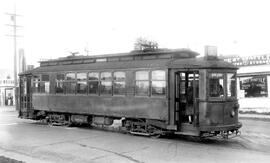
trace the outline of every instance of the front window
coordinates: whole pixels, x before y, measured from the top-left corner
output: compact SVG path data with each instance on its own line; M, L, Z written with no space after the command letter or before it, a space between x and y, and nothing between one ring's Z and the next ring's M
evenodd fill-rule
M209 76L209 96L212 97L224 97L224 75L221 73L210 73Z

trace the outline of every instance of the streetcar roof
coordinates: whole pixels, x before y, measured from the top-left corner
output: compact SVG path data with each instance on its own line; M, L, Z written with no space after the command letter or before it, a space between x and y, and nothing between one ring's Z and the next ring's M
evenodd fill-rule
M184 68L201 69L209 69L213 68L220 69L239 69L234 65L221 59L215 58L217 59L206 59L205 57L201 57L199 58L192 58L180 60L181 59L175 60L173 60L169 66L169 68Z
M188 49L179 49L175 50L164 50L153 52L136 52L115 54L94 56L75 56L62 58L46 61L40 62L40 66L32 70L24 72L19 75L25 75L35 73L57 72L78 71L87 71L91 70L93 71L104 70L127 69L139 69L141 68L146 69L157 68L155 69L178 68L196 69L211 68L223 68L236 69L236 67L229 63L222 60L215 59L209 60L202 58L194 58L199 55L197 52L192 51ZM134 58L131 60L121 60L120 57L129 57L131 56ZM107 59L117 58L118 56L118 61L110 61ZM97 58L98 59L102 59L105 58L107 60L98 62ZM159 56L161 57L147 58L143 59L143 57L151 57L154 56ZM139 56L141 59L134 59Z

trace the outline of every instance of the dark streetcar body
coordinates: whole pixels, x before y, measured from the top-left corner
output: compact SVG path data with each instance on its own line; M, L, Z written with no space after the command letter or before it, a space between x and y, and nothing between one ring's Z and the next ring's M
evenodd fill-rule
M225 137L231 134L237 134L241 124L238 120L238 110L239 106L236 94L236 67L228 63L216 58L197 58L198 53L185 49L177 50L164 50L148 52L135 52L107 55L91 56L73 56L40 62L40 67L34 69L20 74L19 117L26 118L44 120L51 123L70 124L74 123L83 124L83 123L102 126L108 126L113 125L115 121L120 122L120 129L133 134L148 135L158 135L170 133L203 137L221 135Z

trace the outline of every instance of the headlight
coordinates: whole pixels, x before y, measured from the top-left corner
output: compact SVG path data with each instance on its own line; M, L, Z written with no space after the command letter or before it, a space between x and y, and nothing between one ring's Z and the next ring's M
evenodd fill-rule
M233 117L235 116L235 112L236 111L232 110L230 116Z

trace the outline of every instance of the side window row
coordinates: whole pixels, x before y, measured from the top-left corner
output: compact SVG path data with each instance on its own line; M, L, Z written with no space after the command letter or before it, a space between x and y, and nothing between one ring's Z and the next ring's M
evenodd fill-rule
M55 93L58 94L93 94L100 95L98 94L107 95L126 95L126 73L119 71L117 72L104 72L74 73L74 72L63 74L57 74L55 81ZM150 94L154 96L165 96L166 92L166 79L164 70L156 70L152 71L135 71L135 95L142 96L149 96ZM50 89L49 75L42 75L37 77L33 78L33 84L32 89L34 93L50 93L49 89Z

